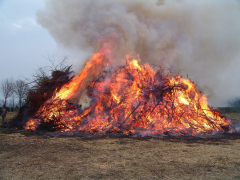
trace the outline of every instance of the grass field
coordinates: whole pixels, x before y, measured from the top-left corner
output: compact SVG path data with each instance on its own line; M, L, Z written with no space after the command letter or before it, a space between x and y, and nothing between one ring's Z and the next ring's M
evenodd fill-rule
M146 139L120 138L109 138L87 139L76 137L53 137L33 135L29 136L23 133L11 133L13 134L0 133L0 179L240 179L240 139L204 139L187 140L181 139L158 139L154 138ZM240 113L231 113L225 115L234 119L235 123L239 123Z

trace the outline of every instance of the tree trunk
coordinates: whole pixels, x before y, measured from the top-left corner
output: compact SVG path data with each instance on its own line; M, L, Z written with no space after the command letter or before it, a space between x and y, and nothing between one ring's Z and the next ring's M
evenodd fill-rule
M14 92L13 95L13 109L15 107L14 104Z
M19 107L21 108L22 105L21 98L19 98Z

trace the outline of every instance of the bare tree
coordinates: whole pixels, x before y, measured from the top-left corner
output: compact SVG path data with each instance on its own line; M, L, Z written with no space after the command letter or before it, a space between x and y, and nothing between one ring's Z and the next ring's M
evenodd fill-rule
M19 105L21 108L22 104L22 99L27 96L27 94L29 90L29 86L25 81L21 80L17 80L14 85L14 92L15 92L19 99Z
M14 91L11 96L11 103L12 107L15 107L15 91ZM14 86L14 88L15 88L15 87Z
M14 91L14 88L13 81L9 79L6 79L2 81L1 84L1 91L4 97L5 101L5 105L7 105L7 98L11 96Z

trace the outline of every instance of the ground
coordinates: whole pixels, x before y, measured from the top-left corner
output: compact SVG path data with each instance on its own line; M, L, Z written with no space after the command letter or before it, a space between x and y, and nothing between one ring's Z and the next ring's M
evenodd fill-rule
M24 133L14 133L8 134L1 132L0 137L0 179L97 179L240 179L240 138L236 137L221 139L160 139L154 138L144 139L122 138L109 138L87 139L76 137L51 137L44 135L28 135ZM236 124L240 118L240 113L226 114L233 119Z

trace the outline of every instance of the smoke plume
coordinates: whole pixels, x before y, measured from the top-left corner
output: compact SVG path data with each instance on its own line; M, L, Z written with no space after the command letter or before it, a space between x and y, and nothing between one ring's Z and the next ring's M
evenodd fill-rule
M140 55L142 62L146 62L172 68L173 72L180 75L187 76L196 83L199 88L205 92L209 99L211 105L218 106L224 106L227 100L239 95L240 81L240 75L239 71L240 63L240 2L237 0L199 0L195 1L189 0L105 0L47 0L45 10L37 12L37 21L42 27L46 28L55 40L63 47L87 52L89 55L94 52L97 52L103 43L111 41L115 62L117 64L123 60L126 54L132 53ZM85 60L78 60L83 63Z

